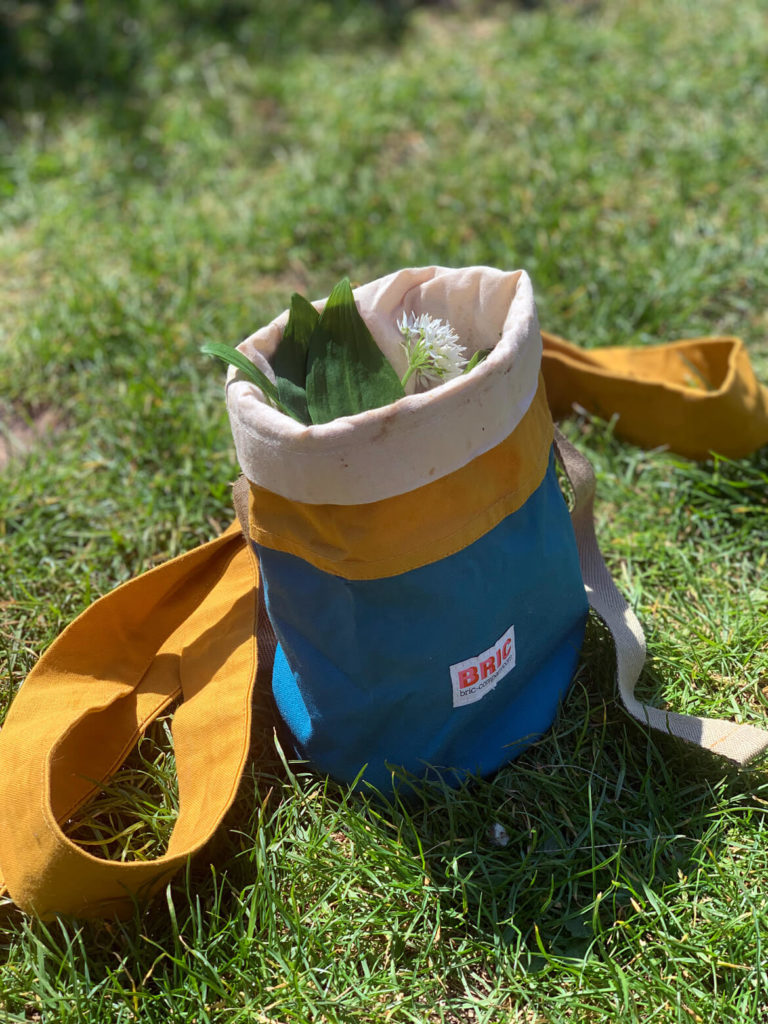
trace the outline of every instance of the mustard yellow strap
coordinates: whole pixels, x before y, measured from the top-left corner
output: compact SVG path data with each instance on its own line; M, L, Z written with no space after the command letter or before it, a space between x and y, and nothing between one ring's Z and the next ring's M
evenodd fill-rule
M573 489L575 499L572 517L584 582L590 605L605 623L614 638L617 664L617 684L622 703L633 717L652 728L680 738L743 765L768 748L768 732L750 725L667 712L642 703L635 698L634 691L645 661L646 649L644 634L638 619L617 588L605 564L595 536L593 511L595 480L590 463L557 431L555 442L558 456Z
M252 694L257 668L258 564L235 523L224 535L127 583L96 602L61 634L30 674L15 699L0 734L0 873L16 905L45 919L58 912L88 917L123 915L165 883L212 835L234 799L246 758L250 739ZM179 814L165 855L147 862L109 862L87 853L64 835L60 825L99 788L98 783L113 774L146 726L179 695L184 699L174 715L172 728L179 786Z
M559 337L543 332L543 369L550 406L555 420L569 415L574 402L607 420L616 415L616 435L646 449L665 445L688 458L706 459L712 451L733 458L743 457L768 443L768 389L757 381L743 342L737 338L698 338L654 346L629 348L621 347L581 350Z

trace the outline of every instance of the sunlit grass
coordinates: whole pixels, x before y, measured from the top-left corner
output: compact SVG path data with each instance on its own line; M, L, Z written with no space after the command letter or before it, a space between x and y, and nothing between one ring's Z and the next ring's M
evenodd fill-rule
M346 5L336 34L326 4L294 5L284 13L297 35L258 33L258 16L169 34L157 21L117 91L85 85L76 100L41 96L9 111L0 133L0 418L5 427L56 413L32 453L0 470L0 715L40 653L78 612L121 581L209 538L230 521L229 483L237 473L217 367L198 352L205 340L236 342L286 307L292 290L320 298L344 273L359 282L407 265L483 263L531 272L543 326L585 345L642 344L700 334L741 334L762 377L768 376L768 221L765 57L768 31L760 3L670 2L663 11L629 2L554 5L529 11L504 3L421 10L385 24L376 4ZM497 777L455 790L421 786L399 801L357 796L281 759L267 728L225 830L151 906L123 925L28 921L4 908L0 1006L2 1021L167 1022L611 1022L762 1021L768 1013L765 961L768 785L763 767L739 770L640 729L614 701L611 645L593 622L577 677L553 732ZM763 723L768 700L767 455L693 465L665 452L641 452L616 440L609 424L581 419L565 427L598 469L598 531L613 572L647 628L650 654L641 694L678 710ZM79 839L114 857L158 855L174 819L173 743L160 722L105 793L69 827Z

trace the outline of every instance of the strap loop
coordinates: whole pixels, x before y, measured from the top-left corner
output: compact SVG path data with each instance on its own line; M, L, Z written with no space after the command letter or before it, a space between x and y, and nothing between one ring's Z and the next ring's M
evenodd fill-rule
M131 912L135 901L154 893L212 836L235 797L250 745L252 694L257 672L258 610L262 605L256 556L234 523L222 536L127 583L95 603L67 628L41 659L17 695L0 736L0 867L16 905L45 919L56 913L72 913L82 917L123 916ZM112 775L144 729L179 694L185 699L175 713L172 728L179 785L179 814L166 854L152 861L112 862L91 855L66 837L60 826L99 789L99 783Z
M664 711L642 703L635 698L634 691L645 661L646 647L642 626L613 581L599 548L594 529L594 514L595 478L590 462L557 430L555 440L556 452L574 492L575 499L572 517L584 582L590 605L604 622L612 634L616 650L618 691L622 702L631 715L643 724L714 752L743 766L768 748L768 731L749 725Z

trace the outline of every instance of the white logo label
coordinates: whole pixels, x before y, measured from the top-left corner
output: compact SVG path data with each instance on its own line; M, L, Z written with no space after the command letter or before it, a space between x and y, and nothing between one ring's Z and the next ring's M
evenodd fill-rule
M514 626L510 627L492 647L472 658L450 666L450 671L453 693L453 707L457 708L476 702L495 688L496 684L514 668L516 660Z

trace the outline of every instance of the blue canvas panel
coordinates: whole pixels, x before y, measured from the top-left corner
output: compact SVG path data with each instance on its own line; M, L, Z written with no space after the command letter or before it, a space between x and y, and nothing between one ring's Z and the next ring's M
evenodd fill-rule
M466 772L488 775L519 754L548 729L574 674L584 634L587 606L569 514L551 461L543 482L520 509L462 551L403 574L378 580L351 581L323 572L298 557L259 546L267 607L279 644L272 677L276 704L293 738L296 754L339 781L352 781L365 765L364 779L381 789L391 786L391 765L421 776L432 767L446 770L449 779ZM439 516L439 510L424 509L424 514Z

